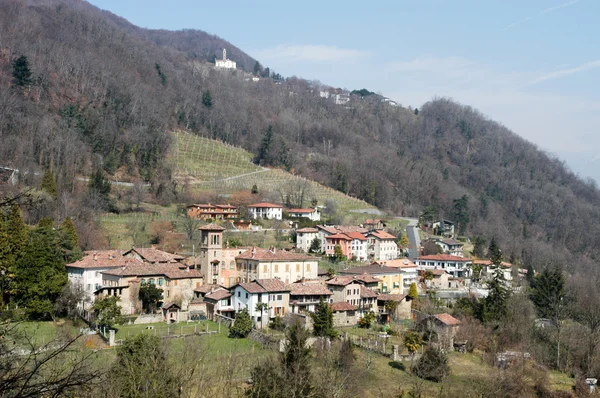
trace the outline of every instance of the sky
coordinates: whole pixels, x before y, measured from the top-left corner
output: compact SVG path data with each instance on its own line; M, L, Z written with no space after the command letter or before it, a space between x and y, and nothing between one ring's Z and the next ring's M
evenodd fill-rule
M155 29L199 29L223 38L282 75L300 77L351 90L365 88L391 98L404 106L418 107L435 97L448 97L477 109L486 116L501 123L551 155L562 159L581 177L595 179L600 185L600 22L600 0L487 0L353 1L321 0L252 2L239 0L219 1L175 0L90 0L92 4L125 18L138 26Z

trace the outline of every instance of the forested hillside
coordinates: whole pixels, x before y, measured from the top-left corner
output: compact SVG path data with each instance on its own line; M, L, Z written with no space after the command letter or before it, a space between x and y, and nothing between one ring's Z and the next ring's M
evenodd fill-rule
M459 218L466 235L497 239L507 259L542 267L553 262L589 269L600 251L600 193L594 185L575 176L564 164L471 108L443 98L428 102L419 112L381 102L381 97L352 95L349 103L340 106L318 94L321 90L335 91L316 83L292 77L280 82L266 77L254 83L242 69L253 72L256 61L229 43L201 31L168 32L139 29L126 21L83 2L72 0L0 1L0 158L5 165L33 173L22 173L33 183L36 175L51 167L62 191L73 190L75 178L102 168L106 174L149 180L154 194L162 200L176 200L177 190L165 155L170 144L168 131L181 129L241 146L257 155L257 162L267 166L281 167L318 181L398 215L417 216L425 209L451 219ZM215 70L208 61L224 47L239 66L236 72Z

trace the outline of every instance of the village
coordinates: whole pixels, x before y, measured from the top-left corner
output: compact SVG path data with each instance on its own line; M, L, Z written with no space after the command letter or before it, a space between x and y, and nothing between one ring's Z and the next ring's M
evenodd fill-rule
M464 243L456 240L453 222L446 220L429 224L431 233L420 233L439 253L424 255L424 247L418 247L418 255L411 259L411 242L404 233L399 238L386 230L386 222L380 219L368 219L359 225L323 225L319 208L286 209L280 204L261 202L246 206L247 217L241 220L237 207L232 205L194 204L186 206L187 217L201 222L195 256L184 256L149 247L133 247L129 250L96 250L87 252L81 260L66 265L69 279L85 291L85 298L78 306L87 320L94 319L95 302L115 296L122 316L136 316L134 323L180 323L203 319L231 325L241 311L247 311L254 328L262 331L298 318L306 328L311 328L311 317L324 302L333 312L333 326L340 329L384 325L401 325L421 330L433 327L437 330L435 343L447 350L460 349L466 343L453 340L460 324L447 307L461 297L486 297L487 283L498 271L508 287L518 290L519 281L525 277L527 270L516 270L508 263L494 264L491 260L465 257L463 250ZM281 220L285 217L296 240L282 247L231 246L223 237L227 229L257 231L261 220ZM141 299L140 288L153 285L160 293L149 306ZM434 299L440 305L432 311L416 305L420 297ZM298 228L298 221L314 226Z

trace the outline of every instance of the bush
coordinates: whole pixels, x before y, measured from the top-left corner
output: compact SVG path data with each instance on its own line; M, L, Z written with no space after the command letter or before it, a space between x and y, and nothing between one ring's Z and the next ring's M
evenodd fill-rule
M370 328L371 324L375 321L376 318L376 314L372 311L370 311L364 315L358 322L358 326L361 328Z
M446 354L439 350L434 348L430 348L422 355L412 369L413 373L420 378L431 381L440 382L448 375L450 370Z

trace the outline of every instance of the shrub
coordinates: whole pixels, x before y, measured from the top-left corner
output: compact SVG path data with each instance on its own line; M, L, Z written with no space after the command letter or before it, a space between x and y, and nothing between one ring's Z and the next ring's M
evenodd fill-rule
M422 355L412 369L413 373L420 378L431 381L440 382L449 374L450 369L448 363L448 359L445 353L435 348L430 348Z
M248 310L245 308L237 313L233 324L229 332L229 337L234 338L244 338L248 336L252 330L253 326L252 320L250 317Z

